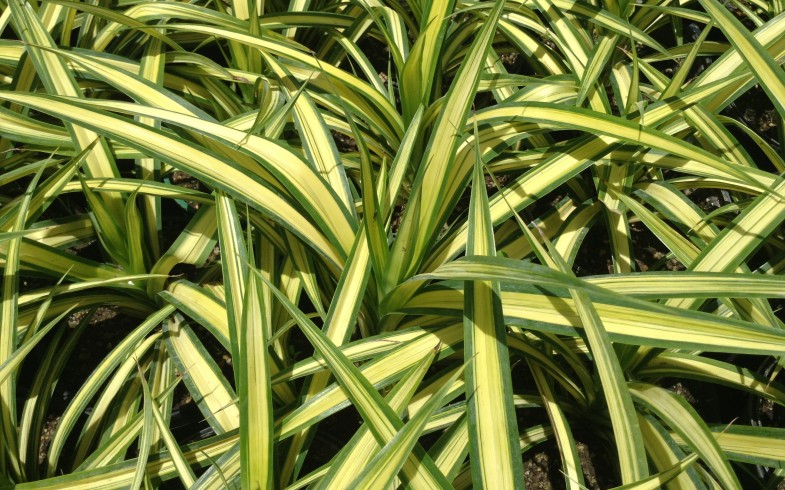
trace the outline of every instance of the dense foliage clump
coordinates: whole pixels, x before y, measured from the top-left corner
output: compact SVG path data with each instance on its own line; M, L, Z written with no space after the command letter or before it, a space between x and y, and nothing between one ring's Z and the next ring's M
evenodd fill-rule
M0 252L3 273L0 336L0 487L37 488L439 488L609 488L777 488L785 474L785 390L780 374L785 338L781 316L785 262L785 128L785 0L714 0L302 1L6 0L0 3Z

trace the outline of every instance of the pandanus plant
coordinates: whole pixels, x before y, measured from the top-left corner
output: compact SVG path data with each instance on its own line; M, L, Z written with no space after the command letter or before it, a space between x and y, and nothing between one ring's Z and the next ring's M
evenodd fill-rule
M785 388L777 379L785 338L775 302L783 296L785 198L782 117L785 112L785 1L629 0L388 1L148 1L96 2L7 0L3 3L0 71L2 314L0 321L0 484L29 488L145 488L178 479L187 488L452 488L523 488L523 462L543 447L556 448L566 488L586 488L580 442L609 457L601 462L604 482L624 488L747 488L753 481L772 489L782 478L784 429L725 418L671 390L676 381L747 396L754 404L785 404ZM117 344L98 358L62 411L52 408L77 354L96 329L111 330ZM727 114L754 94L774 111L779 137L759 133ZM173 417L188 400L199 408L192 432L209 427L192 441L173 431ZM123 330L84 314L108 307L135 326ZM695 203L697 194L713 197L720 206L708 211ZM188 175L195 186L177 185L175 175Z

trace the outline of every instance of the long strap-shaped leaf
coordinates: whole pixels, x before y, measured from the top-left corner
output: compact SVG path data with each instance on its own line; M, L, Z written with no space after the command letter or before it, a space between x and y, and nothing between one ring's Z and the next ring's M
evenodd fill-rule
M88 154L92 152L96 142L89 146L72 159L34 189L32 197L29 202L26 219L26 223L33 223L65 189L84 161ZM12 226L21 211L20 205L26 198L24 194L6 204L0 214L0 229L6 229ZM26 174L34 174L42 169L40 165L27 165L20 169ZM16 172L6 172L6 177ZM44 166L48 165L50 161L45 161Z
M54 385L68 362L71 353L76 346L93 315L88 314L64 341L62 337L66 329L58 330L49 341L49 346L34 381L29 385L30 392L38 395L29 397L24 404L19 424L20 437L19 442L20 459L26 463L27 476L31 481L40 478L38 460L40 448L40 437L37 436L44 426L52 399L50 387Z
M612 490L656 490L662 488L663 485L669 482L687 470L698 458L697 454L693 453L665 470L655 475L648 477L637 482L616 487Z
M139 378L142 385L143 393L143 416L141 434L139 438L139 453L137 457L137 462L133 480L130 486L130 490L136 490L140 489L144 481L146 467L150 453L155 426L152 405L155 401L153 399L150 388L145 378L141 368L139 368Z
M459 368L453 375L408 422L396 435L373 459L349 486L349 488L361 490L372 490L378 488L386 488L392 481L407 459L423 431L430 417L437 408L441 406L453 382L463 373Z
M777 381L773 381L762 375L733 364L697 355L677 352L663 352L645 364L636 374L641 379L648 377L655 379L667 377L681 377L695 379L709 383L725 385L752 393L780 405L785 405L785 386Z
M562 406L554 395L552 384L541 368L528 361L529 367L542 400L543 407L548 416L559 451L566 488L573 490L584 488L584 479L577 447L572 430Z
M744 56L737 49L727 51L696 79L695 85L699 86L726 78L731 75L741 73L745 75L745 85L737 88L729 92L727 91L708 98L704 103L704 107L709 110L715 112L731 103L754 83L754 77L750 65L744 62ZM752 46L756 43L764 48L773 59L779 59L785 46L782 42L782 29L785 24L785 16L779 15L774 17L762 26L758 28L751 34L754 39ZM760 57L760 53L753 53L752 57ZM727 25L726 29L734 27ZM761 65L757 62L756 67ZM750 52L745 54L750 56Z
M782 443L785 438L785 431L781 428L735 425L723 426L710 427L711 433L729 460L771 467L780 467L785 461L785 447ZM686 438L678 433L672 433L673 439L682 446L687 444Z
M753 185L760 185L753 176L750 176L745 167L731 164L696 146L652 128L651 120L647 117L638 121L630 121L623 118L579 108L568 108L557 104L534 102L524 102L516 104L506 104L493 109L494 117L505 117L551 125L564 129L574 129L618 138L626 142L652 148L698 162L705 166L704 173L714 177L718 171L734 179Z
M151 268L151 272L158 274L168 274L174 266L180 263L199 265L203 264L214 247L216 240L215 236L217 227L216 211L209 206L202 206L193 217L185 228L170 247ZM147 294L154 294L161 291L165 283L165 278L159 278L148 282Z
M327 126L312 99L307 92L301 92L293 102L295 123L300 137L304 143L303 148L309 160L328 183L336 195L336 199L340 201L347 210L352 210L352 199L343 165L340 160L336 146ZM264 55L265 61L279 78L282 89L291 97L295 96L298 90L293 82L291 73L272 56Z
M357 475L379 451L381 447L376 441L366 424L357 431L350 441L330 462L326 473L314 488L314 490L323 490L333 488L350 488L350 483L355 479ZM419 386L431 365L437 353L435 349L430 355L425 357L402 378L385 398L396 413L402 415L412 397Z
M279 42L228 29L222 29L209 26L190 24L170 24L168 28L217 36L232 41L237 41L268 53L273 54L292 60L318 72L322 72L352 90L341 94L352 101L366 106L370 112L366 114L374 125L393 143L399 141L403 131L401 118L391 103L378 91L368 83L353 75L333 65L320 63L310 55ZM320 80L315 80L311 83L319 84Z
M99 467L72 473L39 481L20 484L15 488L38 490L44 489L55 490L79 489L90 490L97 488L110 489L127 489L133 480L136 470L136 458L116 464L104 465ZM177 476L179 471L191 465L203 466L236 447L239 441L239 435L233 433L212 438L187 448L178 455L174 456L167 452L151 457L146 466L146 473L152 480L159 479L167 480Z
M347 261L347 266L342 272L325 320L324 334L336 347L348 342L356 326L357 317L363 300L370 275L370 251L369 244L366 238L365 225L361 223L361 227L355 238L355 242ZM287 481L290 473L294 470L295 462L301 449L309 435L309 430L305 430L294 436L287 457L283 466L282 477ZM306 398L314 397L326 387L329 381L329 373L323 372L314 375L308 382L304 390Z
M491 215L495 225L512 216L511 207L517 211L533 203L538 197L555 188L616 148L622 141L611 136L587 136L576 141L572 147L556 154L506 186L505 199L495 196L491 200ZM444 240L437 253L432 255L424 270L431 270L448 259L456 256L464 249L468 234L468 227L464 224L453 233L449 240ZM729 85L726 81L703 86L684 92L672 103L681 108L697 102L716 93ZM673 105L662 103L648 109L645 114L646 126L654 126L672 116L675 110ZM696 167L682 160L674 168L684 171L715 175L720 166L732 167L731 165L713 157L714 169L701 166ZM735 174L755 177L757 183L754 187L759 189L771 186L775 180L768 172L754 171L746 168L737 170ZM503 104L478 113L477 118L505 112L509 110L509 104ZM598 126L605 123L596 122L586 127L587 131L594 133ZM690 150L699 152L705 157L709 156L693 146ZM614 117L605 115L599 117L609 121ZM629 125L631 121L624 121L621 125ZM630 128L638 126L634 122ZM509 120L516 116L510 115Z
M777 184L773 192L767 192L762 194L750 205L706 247L690 265L690 270L697 271L715 271L722 272L731 271L742 265L757 248L769 237L785 218L785 200L778 194L785 191L785 180ZM683 300L671 300L669 304L685 308L697 308L703 301L685 299Z
M661 471L674 466L684 459L686 455L677 445L664 426L652 415L643 415L639 414L638 419L646 446L648 456L655 467ZM669 486L679 490L706 490L707 486L699 479L698 472L693 468L689 468L684 473L677 475Z
M354 220L337 195L342 189L335 190L312 168L292 151L274 142L255 135L250 135L224 125L191 115L169 110L128 103L103 103L99 101L84 102L89 105L116 111L126 112L138 117L151 117L175 124L199 133L212 140L217 140L225 146L213 149L232 158L228 148L237 148L254 159L249 161L237 161L238 165L252 172L257 173L271 185L285 188L318 222L324 223L325 231L347 252L350 247ZM257 168L260 162L269 173ZM334 180L340 181L339 177L330 177Z
M455 162L455 152L462 137L462 131L485 63L486 53L492 41L504 4L503 0L498 0L470 47L467 55L447 94L434 126L434 130L420 163L414 189L409 200L389 262L391 266L390 276L398 282L414 274L425 256L426 248L436 234L438 211L445 197L442 192L452 175L451 169Z
M684 272L684 284L670 288L662 287L663 291L668 290L669 304L696 304L706 297L719 297L726 306L746 312L745 318L763 325L778 327L779 323L765 297L775 297L779 294L772 291L779 289L772 284L766 286L766 275L749 274L749 268L744 262L733 269L728 269L726 273ZM690 230L698 228L701 232L692 240L707 251L719 244L717 227L706 225L703 213L679 191L666 185L646 185L640 194L658 210L669 217L671 221L688 226ZM673 252L677 259L691 269L702 252L699 248L636 200L620 195L628 208ZM729 260L737 260L738 256L744 257L744 247L730 247L725 255L717 255L716 263L707 262L703 265L721 267ZM766 216L764 220L752 220L753 226L767 225L771 216ZM705 286L711 276L716 276L714 292ZM653 273L652 284L663 280ZM703 274L709 274L704 281L698 277ZM742 243L747 242L748 236L743 236ZM686 289L689 282L695 287ZM631 285L632 295L635 287Z
M67 439L78 419L82 414L88 403L108 378L114 369L135 352L140 355L155 342L155 337L146 337L152 329L160 325L163 320L174 312L174 307L167 305L152 314L119 344L96 368L71 401L62 417L61 422L51 440L48 456L47 472L49 476L53 475L56 469Z
M160 296L206 328L227 351L231 351L231 342L229 338L229 329L225 303L206 289L190 282L181 279L171 284L166 291L160 292Z
M512 394L511 368L506 341L506 329L497 281L467 281L465 285L464 306L464 358L466 365L466 394L469 423L470 460L472 465L473 487L480 489L523 488L523 468L518 446L518 432ZM496 252L482 165L478 149L473 178L469 220L469 239L466 253L471 256L494 256Z
M782 69L746 27L723 6L715 0L699 0L707 13L716 21L715 25L721 29L739 54L749 66L752 72L778 111L781 117L785 117L785 74Z
M221 263L225 287L226 307L232 358L238 360L233 365L235 378L239 379L239 364L241 357L241 350L244 304L244 300L246 296L246 281L249 276L248 252L234 202L229 196L219 191L216 195L216 205L219 240L222 254Z
M585 288L579 287L569 287L569 295L573 299L577 313L584 330L587 343L596 366L613 429L613 435L617 448L622 480L626 484L645 478L649 474L644 445L630 393L616 352L603 322ZM551 268L558 270L571 281L578 281L571 269L555 250L550 242L543 238L548 248L547 252L521 219L517 218L524 233L530 241L535 252L540 260Z
M630 390L637 402L650 409L686 441L691 447L709 466L721 483L723 488L730 489L738 489L742 488L733 470L718 443L711 434L706 425L694 409L682 398L664 389L655 386L642 383L630 383Z
M404 118L406 122L411 121L419 105L426 107L430 105L430 99L436 82L440 77L434 75L440 64L439 57L446 33L451 21L450 15L455 7L455 0L439 0L425 3L425 11L421 22L420 31L412 48L411 53L403 68L400 79L401 95Z
M216 433L219 434L239 428L240 416L237 405L235 392L194 332L178 314L165 323L164 329L167 348L175 364L184 377L184 382L189 392L207 421Z
M339 347L346 356L354 362L369 359L386 353L397 348L401 345L426 335L428 330L420 328L404 329L391 334L385 334L364 338L351 343L345 344ZM325 369L324 363L318 358L311 357L301 361L278 373L273 379L274 384L284 381L294 379Z
M18 319L20 250L22 245L23 235L9 239L5 265L2 276L2 292L0 310L0 363L4 364L12 358L17 346L17 323ZM0 470L5 471L17 478L23 478L24 472L18 457L18 444L16 404L16 386L14 376L0 380L0 432L5 443L0 451ZM11 232L24 231L28 212L33 196L33 192L41 177L44 167L40 167L28 186L20 205Z
M585 291L592 300L612 340L635 344L697 349L709 351L758 353L766 355L777 355L785 345L785 334L778 330L696 311L687 311L627 297L617 293L608 294L582 281L562 276L561 289L568 287ZM569 298L559 297L558 303L553 301L554 296L542 295L542 288L559 288L554 275L542 273L544 267L508 259L475 257L470 260L485 264L474 269L475 273L468 273L470 266L460 270L461 261L457 261L455 266L443 266L444 270L453 270L449 278L464 281L471 278L498 279L504 283L513 281L522 285L529 283L538 288L534 290L518 287L507 287L501 292L507 321L540 330L577 335L580 324L574 302ZM408 312L450 314L456 316L462 315L463 293L454 289L461 286L451 284L445 288L435 288L422 292L409 301L403 310ZM426 275L418 277L439 277Z
M570 293L573 298L584 328L592 354L594 358L613 427L613 435L617 447L623 483L630 483L640 480L648 475L646 456L631 397L626 385L624 375L609 336L595 307L585 292L571 289Z
M30 106L90 128L144 151L187 171L208 183L222 189L228 194L241 199L262 212L280 221L318 250L329 260L337 264L342 263L341 254L327 238L289 202L260 182L247 169L239 168L231 162L208 151L200 149L182 139L119 117L77 106L64 100L5 92L1 92L0 99L10 100Z
M773 298L785 296L785 277L765 274L735 272L731 273L681 271L677 273L669 272L654 272L584 277L585 282L620 293L644 299L654 299L683 297L694 298L703 297L707 298L728 297L748 298L752 297Z
M437 344L440 356L455 349L462 342L462 330L458 324L439 330L435 333L424 335L405 343L386 355L363 364L359 369L374 386L391 383L402 376L406 370L420 362ZM276 429L281 439L291 437L293 433L316 422L324 419L336 410L349 405L350 401L338 383L333 383L322 391L317 398L310 399L291 412L279 417L276 421Z
M387 444L403 426L402 421L364 375L360 371L304 314L273 286L268 284L272 291L295 319L310 342L323 357L336 379L365 421L380 444ZM424 450L415 448L407 457L402 470L410 485L417 488L452 488Z
M252 489L272 489L274 482L273 426L272 397L269 365L271 361L267 351L267 316L264 311L264 302L261 297L263 285L256 275L249 271L246 283L246 293L243 303L242 323L240 348L238 389L241 427L240 438L242 487Z
M144 217L145 236L149 241L150 250L154 259L159 258L161 253L160 246L160 240L162 236L161 209L161 200L153 196L142 196L142 213ZM140 63L140 75L157 86L163 86L164 70L164 51L163 44L160 39L152 38L145 47L145 53ZM138 158L136 164L138 175L142 180L160 181L160 168L161 162L153 158ZM157 127L161 123L150 118L139 118L141 123Z
M7 3L12 15L12 20L25 43L38 75L49 93L70 96L80 97L81 93L73 76L63 61L50 52L37 48L41 46L55 48L55 44L42 22L29 3L24 3L20 0L12 0ZM91 177L115 177L119 176L115 163L106 143L93 131L76 125L66 124L78 150L84 150L96 140L100 141L93 152L88 155L85 168ZM107 200L111 210L118 217L122 216L120 196L113 196ZM60 8L47 4L42 9L57 9Z
M164 299L195 320L209 331L221 344L227 351L231 351L231 341L229 337L229 326L225 303L205 288L199 286L184 280L180 280L170 285L167 291L159 293ZM293 402L296 398L289 385L280 382L272 387L277 396L285 403ZM233 421L231 426L224 425L224 431L236 427L236 413L228 418ZM204 384L206 390L202 391L205 397L213 394L209 384ZM277 363L270 363L272 377L277 375ZM235 397L230 396L213 408L224 406ZM229 383L221 376L215 377L228 387ZM206 411L205 415L210 421L213 411ZM228 407L215 415L221 415L230 408ZM225 393L229 393L230 389L225 389ZM184 351L182 355L188 355ZM197 394L201 390L195 390ZM236 407L230 411L236 411Z

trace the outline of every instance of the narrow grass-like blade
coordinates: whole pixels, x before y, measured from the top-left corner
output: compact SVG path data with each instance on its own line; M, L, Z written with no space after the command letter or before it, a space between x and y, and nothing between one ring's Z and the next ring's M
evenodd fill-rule
M731 363L687 353L671 352L664 352L643 365L636 375L642 379L646 377L656 378L669 377L689 378L699 380L704 382L723 385L752 393L781 405L785 405L785 386L753 371Z
M578 315L583 326L589 348L595 363L613 428L613 434L617 449L623 483L632 483L648 476L648 468L645 451L632 400L618 357L601 318L586 291L581 288L569 288L570 295L574 301ZM573 272L560 256L555 253L550 242L546 242L551 250L550 256L563 274L574 277Z
M92 406L89 414L82 426L75 445L71 447L69 456L73 459L73 467L80 466L102 433L110 437L114 427L121 425L119 421L131 417L130 413L135 411L141 394L140 385L133 382L135 378L133 373L140 365L143 372L147 371L150 364L150 357L147 353L150 348L149 342L158 340L160 336L156 335L145 340L138 349L125 359L114 371L111 376L102 387ZM130 380L133 384L125 390ZM110 420L113 413L115 418Z
M202 206L191 219L187 226L183 229L170 247L157 261L151 268L151 272L157 274L168 274L178 263L190 264L198 266L202 265L212 251L216 242L217 220L215 210L210 206ZM165 278L148 281L148 294L161 291L165 283Z
M135 472L130 487L131 490L137 490L141 488L146 477L145 471L150 453L153 440L154 421L152 404L155 403L148 384L140 367L139 370L139 376L143 391L143 413L141 434L139 438L139 450Z
M185 384L202 413L212 428L219 434L235 429L239 427L240 419L239 411L236 404L236 395L216 364L194 333L178 314L165 323L165 338L169 350L178 369L184 378Z
M0 310L0 359L4 363L12 357L17 347L17 324L19 317L19 270L23 237L19 236L8 241L6 259L2 275L2 292ZM24 478L24 471L19 460L18 449L16 394L15 378L6 376L0 383L0 432L5 443L0 453L2 461L0 468L6 469L6 461L10 465L9 474L17 478ZM40 167L27 186L14 221L11 232L24 230L28 212L34 191L42 175L44 167Z
M576 102L576 106L581 106L591 90L594 90L598 79L610 59L614 49L616 49L619 36L603 36L595 46L592 52L582 78L579 93Z
M785 432L782 428L735 425L728 426L718 426L709 428L713 437L722 449L724 454L729 460L771 467L781 467L785 462L785 450L781 443L785 436ZM681 445L687 445L686 438L678 433L673 433L673 438Z
M153 128L143 126L125 119L98 112L93 109L79 108L62 100L49 99L45 102L38 96L25 96L17 93L1 92L0 98L12 99L27 105L34 105L42 110L110 135L114 138L140 148L163 161L172 162L236 197L240 197L256 208L292 226L290 229L302 237L307 238L308 243L324 252L327 258L337 263L342 263L341 254L322 232L286 200L261 183L246 170L208 151L203 150L183 140L166 134ZM243 140L245 134L238 139Z
M350 484L381 448L365 424L355 435L339 454L331 460L326 473L313 488L317 490L324 490L332 488L350 488ZM410 370L396 385L385 398L393 410L400 414L406 409L411 398L419 387L436 354L435 350L428 356L424 357L422 361Z
M379 452L350 485L349 488L361 490L371 490L377 488L384 488L388 486L404 464L418 440L429 418L442 403L454 380L463 373L460 368L454 374L452 378L441 387L428 401L407 423L383 449Z
M125 239L126 237L125 220L113 214L107 203L82 182L82 192L88 203L90 210L90 216L93 222L93 226L99 239L107 252L118 264L125 268L129 268L128 249Z
M421 361L424 356L437 345L439 349L439 356L445 356L449 353L454 353L458 345L462 340L462 330L460 325L453 325L402 344L386 355L362 365L359 369L367 379L375 385L382 383L386 386L402 376L407 369ZM299 407L284 415L276 420L276 430L282 439L288 437L303 427L307 427L328 416L336 410L349 405L349 400L339 384L333 383L322 391L319 397L308 400Z
M644 437L647 453L651 461L660 472L665 471L677 465L688 456L676 443L665 428L654 416L638 414L639 426ZM683 472L677 475L670 481L667 488L675 490L705 490L706 486L699 478L697 470L693 468L688 468Z
M359 313L370 276L371 269L369 244L366 238L366 226L362 223L360 229L356 235L354 244L347 260L347 266L342 272L334 293L323 329L324 334L333 346L339 346L347 342L356 328L357 317ZM289 476L294 469L295 463L308 435L306 430L295 436L291 444L281 472L283 481L289 482ZM307 398L315 397L327 386L329 379L329 373L317 373L310 381L305 390ZM280 302L299 325L298 316L292 314L289 309L288 302ZM279 294L276 288L275 293Z
M779 355L785 345L785 334L778 330L743 321L729 319L710 314L672 308L622 297L618 294L616 300L593 298L593 303L612 341L630 344L719 352L757 353L764 355ZM579 336L581 325L573 299L561 296L544 295L540 292L520 292L502 290L502 298L507 323L543 331L575 336ZM457 285L452 288L431 289L420 293L410 300L402 310L411 313L449 315L460 319L463 308L463 293Z
M152 256L157 258L161 255L160 242L162 235L162 217L161 200L153 196L143 196L141 205L144 222L145 235L149 241L149 245ZM140 62L140 75L147 80L158 86L162 86L165 73L164 66L165 58L162 40L152 37L145 47L145 52ZM137 173L142 180L159 181L161 162L153 158L144 158L136 159ZM140 118L140 122L153 126L160 125L158 121L148 118Z
M466 394L469 423L470 459L472 467L474 488L515 488L523 486L523 467L517 448L517 431L516 416L512 399L512 385L509 355L506 343L506 330L498 283L494 281L466 281L464 289L464 360L466 364ZM496 251L481 158L478 148L473 174L472 189L469 213L469 236L467 251L468 256L495 256Z
M137 191L133 191L125 203L125 229L126 233L125 240L126 253L128 258L128 265L126 270L131 273L135 273L139 274L148 271L149 257L148 244L145 239L146 235L143 228L143 223L142 216L137 206Z
M585 3L575 0L550 0L551 3L557 6L564 11L574 13L586 18L589 21L618 34L624 36L628 36L632 39L665 54L666 52L665 48L653 38L641 30L635 23L629 22L625 19L623 12L615 12L609 9L600 7L590 3Z
M92 150L96 141L72 159L39 185L35 188L28 210L27 223L32 224L49 206L61 192L65 192L69 182L84 162L86 157ZM18 198L5 205L0 217L3 230L12 224L14 214L20 212L19 207L22 199ZM38 170L33 164L24 166L33 173ZM6 172L6 176L13 172Z
M300 278L303 288L319 314L324 319L327 315L319 289L318 278L312 259L304 245L290 232L286 231L285 236L286 242L289 248L289 253L294 265L295 270Z
M584 277L585 282L613 291L644 299L677 298L675 297L696 298L702 297L709 298L723 297L738 298L752 297L773 298L785 296L785 278L766 274L748 273L721 273L681 271L676 273L670 272L654 272Z
M211 467L201 475L192 488L194 490L241 490L239 475L241 462L239 444L215 460Z
M116 431L111 436L104 440L98 448L75 469L76 472L89 470L109 465L115 463L125 461L125 454L130 446L139 439L144 421L144 411L137 412L127 419L125 425ZM164 389L160 396L154 398L155 403L165 407L168 403L165 398L171 397L175 388L179 385L180 377ZM151 457L160 452L151 447ZM160 446L160 440L154 440L152 446ZM154 435L158 438L157 428L154 424Z
M100 179L83 179L84 183L95 193L130 193L135 191L139 194L155 197L160 197L203 204L213 204L215 200L206 193L196 190L178 186L149 180L117 178L102 178ZM81 191L81 182L68 182L62 188L62 192L67 193Z
M78 97L82 95L73 76L67 68L63 60L51 53L36 47L40 46L55 48L55 44L39 18L33 10L32 6L19 0L11 0L8 4L11 13L11 17L27 46L27 51L30 55L38 75L50 93ZM95 133L79 126L68 124L67 127L78 149L82 150L93 144L97 138L100 142L92 152L87 156L86 166L89 176L96 177L114 177L118 176L117 168L106 143ZM111 212L119 217L120 200L115 195L110 206Z
M449 170L455 163L454 155L462 136L462 132L485 62L487 50L492 41L503 7L503 1L498 0L473 41L463 62L445 98L441 109L434 124L434 130L429 140L418 169L418 175L397 237L392 249L390 277L399 282L415 273L424 257L427 245L437 228L437 213L443 201L449 199L442 192L452 174ZM411 54L409 62L414 58Z
M434 462L450 482L454 480L461 468L462 464L469 452L469 442L468 419L465 413L446 430L437 442L431 447L429 452L434 460Z
M232 358L239 362L241 358L241 349L244 303L246 284L249 272L247 249L234 201L229 196L219 191L216 195L216 206L219 242L221 249L221 264L225 287L225 298ZM239 379L239 364L233 364L235 378Z
M351 196L343 165L339 157L338 151L326 125L315 104L307 92L303 92L293 100L294 116L296 125L303 142L305 154L318 171L336 194L336 199L340 201L346 209L353 210ZM282 87L291 97L298 92L298 88L294 85L292 76L283 65L276 61L273 57L265 55L264 59L279 79Z
M401 420L388 404L384 401L365 375L340 352L324 333L283 296L276 288L268 284L274 294L296 320L303 332L314 347L324 358L332 373L363 418L380 444L387 444L403 426ZM415 451L409 454L403 467L404 474L409 481L415 480L419 483L436 489L450 486L424 451Z
M229 330L225 304L221 299L217 298L206 289L188 281L180 280L170 285L167 291L159 293L165 300L175 306L208 330L221 344L226 351L231 351L231 343L229 337Z
M188 461L170 430L159 409L153 402L150 406L152 410L153 417L178 475L185 488L190 488L194 483L196 479L195 475Z
M272 39L253 36L235 30L195 24L169 24L170 28L184 31L214 35L230 41L236 41L272 54L289 59L308 68L309 74L315 70L331 77L332 82L322 79L315 78L310 83L323 86L328 91L331 83L338 83L337 88L342 98L366 109L359 112L367 116L371 123L378 127L391 142L398 142L403 131L401 117L389 101L371 85L346 71L326 63L321 63L309 54Z
M785 202L778 194L785 190L785 182L779 182L772 192L767 192L760 195L728 226L707 246L700 253L690 265L690 270L699 271L706 271L729 272L743 264L750 254L757 250L782 222L785 217ZM698 300L673 300L668 303L683 308L697 307L702 301Z
M30 386L30 393L36 394L25 399L19 423L20 431L19 445L20 459L26 465L28 478L32 480L40 477L38 460L40 452L41 438L36 436L42 432L48 414L49 406L52 400L51 389L67 364L71 353L76 346L93 315L89 312L65 340L60 335L67 330L63 329L56 332L51 340L44 359L39 365L39 370Z
M682 460L673 466L657 474L633 483L615 487L614 490L655 490L659 489L690 467L698 458L697 454L693 453Z
M418 106L428 106L436 77L434 76L438 66L438 61L445 35L450 23L450 15L455 5L454 0L440 0L426 3L421 22L420 30L402 71L400 79L402 101L404 120L408 122L413 118Z
M779 113L780 117L785 117L785 74L782 69L761 44L738 19L731 14L728 9L715 0L700 0L701 4L709 15L713 18L717 27L721 29L738 53L748 65L760 84Z
M721 448L702 419L688 403L680 397L661 388L643 383L629 383L630 391L637 402L650 409L672 429L681 436L709 467L725 489L742 489L741 485Z
M33 335L15 350L13 354L0 363L0 383L3 383L9 375L15 371L30 352L52 329L77 306L75 306L59 315L42 328L38 329Z
M152 315L114 349L99 365L81 387L69 404L51 440L47 460L47 476L52 476L56 470L61 455L66 447L68 438L87 405L93 397L100 389L116 368L131 356L135 355L139 357L154 344L160 334L145 338L149 331L157 326L173 311L172 307L167 306Z
M132 459L120 463L107 465L101 467L37 481L19 484L14 487L24 490L91 490L99 487L104 490L127 489L133 479L136 469L136 461ZM206 466L239 444L239 436L235 433L219 436L187 446L182 452L183 460L176 463L168 452L151 457L147 465L146 472L153 482L169 480L178 476L177 464L200 467Z
M130 113L136 116L152 117L176 124L200 133L209 138L218 140L224 146L215 148L209 141L205 143L205 147L236 160L235 165L267 181L268 185L286 188L317 220L322 222L335 241L342 244L346 251L349 247L349 238L344 238L354 227L351 211L340 200L338 196L341 189L333 190L319 173L288 148L258 136L249 134L209 120L178 112L134 104L97 101L82 102L103 109ZM339 181L334 185L340 185L342 178L338 175L329 178ZM248 155L238 155L233 150L238 150Z
M542 404L551 424L551 428L559 450L565 487L571 490L579 490L585 483L578 453L577 447L572 428L562 407L556 398L549 379L544 374L544 370L530 363L529 366L538 390L542 399Z
M339 347L346 357L354 362L373 358L386 353L397 348L401 345L428 335L428 330L416 327L396 332L364 338ZM286 380L292 380L327 368L324 362L321 358L310 357L280 371L273 379L273 383L279 383Z
M264 302L261 296L263 286L257 275L249 271L246 280L241 316L239 349L238 388L240 419L240 464L242 488L265 489L272 489L274 482L273 422L273 411L269 364L267 333L268 328Z

